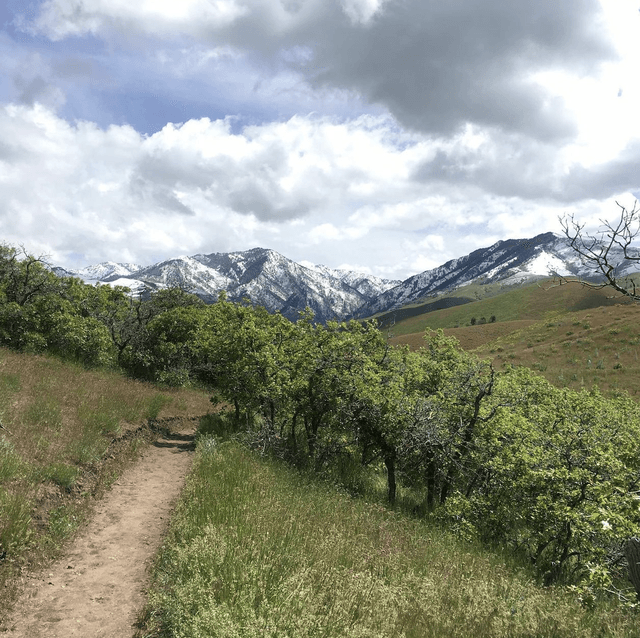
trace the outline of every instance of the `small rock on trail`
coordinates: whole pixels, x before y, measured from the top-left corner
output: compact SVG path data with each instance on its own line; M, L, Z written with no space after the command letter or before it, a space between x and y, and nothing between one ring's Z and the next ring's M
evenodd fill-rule
M157 551L190 466L193 447L193 423L189 427L151 444L136 463L125 471L97 506L92 520L73 542L63 557L40 574L34 584L26 588L8 623L9 631L0 635L15 638L67 638L72 635L87 638L126 638L132 636L137 615L145 603L145 588L148 578L148 568Z

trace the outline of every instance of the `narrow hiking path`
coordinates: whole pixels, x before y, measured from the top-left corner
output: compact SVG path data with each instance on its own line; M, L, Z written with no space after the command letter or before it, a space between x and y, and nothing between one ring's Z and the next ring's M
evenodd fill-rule
M67 638L72 635L87 638L130 638L134 633L134 623L145 602L145 586L148 576L148 566L156 553L191 464L195 426L186 419L182 427L173 426L178 431L149 445L135 464L126 470L96 507L93 518L78 535L63 556L27 586L7 625L10 629L0 636L27 638Z

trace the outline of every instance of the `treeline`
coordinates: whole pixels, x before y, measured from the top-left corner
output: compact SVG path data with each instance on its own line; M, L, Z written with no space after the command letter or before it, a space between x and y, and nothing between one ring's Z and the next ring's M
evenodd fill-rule
M163 290L142 301L131 299L124 289L86 285L78 280L56 278L41 261L5 246L0 255L0 342L19 350L54 353L90 366L117 365L134 377L177 384L202 383L232 407L232 420L255 444L319 471L333 465L380 468L386 476L389 501L395 501L399 484L421 495L422 509L468 537L503 543L532 562L546 583L569 582L589 591L625 587L624 543L638 532L640 521L640 409L629 397L604 398L595 390L578 392L557 388L524 367L495 371L489 363L461 350L456 342L439 332L427 334L424 348L417 352L391 347L373 323L314 323L312 313L303 314L296 323L256 307L228 302L223 296L211 306L180 290Z
M76 278L56 277L43 259L27 254L24 250L0 244L0 344L23 352L38 353L46 352L91 367L119 367L133 376L152 379L154 374L147 369L143 354L152 320L171 308L205 304L197 297L178 289L160 290L145 301L132 299L127 288L104 285L90 286Z

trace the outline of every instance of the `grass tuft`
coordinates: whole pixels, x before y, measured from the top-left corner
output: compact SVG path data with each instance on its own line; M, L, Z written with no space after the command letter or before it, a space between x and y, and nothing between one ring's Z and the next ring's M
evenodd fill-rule
M159 393L157 393L148 399L145 411L145 417L150 420L156 420L164 407L172 402L172 397Z
M57 462L59 463L54 463L44 469L41 475L44 480L48 480L57 485L69 491L73 487L80 472L80 468L64 463Z
M4 558L20 552L28 547L33 537L33 531L31 527L31 511L32 503L29 497L30 495L22 490L17 490L12 493L0 487L0 552L4 553Z

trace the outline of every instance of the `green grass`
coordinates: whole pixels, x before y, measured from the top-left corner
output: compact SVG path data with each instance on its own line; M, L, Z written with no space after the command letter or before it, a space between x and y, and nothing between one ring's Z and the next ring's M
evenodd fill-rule
M51 357L21 354L0 347L0 508L0 584L0 608L10 603L15 578L26 563L37 564L54 554L63 540L75 530L89 505L86 494L99 492L134 454L141 438L150 438L151 432L134 434L147 420L165 416L203 414L211 407L206 393L163 388L131 380L111 371L89 371ZM124 437L122 444L113 441L127 430L132 431L132 436Z
M387 637L454 638L638 636L635 620L622 610L584 611L573 597L563 590L538 587L526 570L508 567L502 559L465 544L427 523L341 493L327 485L283 465L258 457L234 442L216 443L215 438L200 437L195 464L155 567L149 605L140 623L139 636L183 638Z
M450 296L458 297L467 295L472 301L468 304L426 313L399 321L389 330L394 336L398 337L424 331L427 327L433 329L470 326L472 316L479 321L482 316L488 321L493 314L499 322L530 320L542 320L547 314L583 310L613 305L622 299L610 299L611 291L603 290L593 290L574 284L555 286L551 280L542 280L535 283L522 286L510 286L500 287L497 283L490 287L477 286L463 287L443 297Z
M48 480L57 485L65 489L70 490L74 485L77 477L80 472L80 468L70 464L57 462L59 463L54 463L44 469L41 475L44 480Z
M553 288L543 282L459 307L434 312L409 319L394 326L393 331L396 335L389 342L394 345L405 344L414 349L424 346L424 328L444 328L445 334L457 338L464 349L474 352L483 358L491 358L498 368L507 365L524 365L538 371L555 384L573 389L589 388L596 384L607 396L627 391L631 396L640 396L640 339L637 328L640 317L640 306L620 297L611 298L611 290L594 291L574 284ZM499 320L492 324L468 326L470 316L489 316L494 313Z
M397 316L402 317L402 309L410 309L415 316L397 320L391 330L396 335L411 334L417 326L430 326L435 329L469 324L471 317L475 317L478 321L483 315L488 322L492 314L503 320L511 320L517 318L523 299L529 298L535 284L523 285L519 284L507 285L497 284L472 284L461 287L451 292L427 298L420 302L405 305L400 311L393 311L374 316L385 326ZM430 311L434 303L448 298L467 299L468 303L437 311ZM424 310L423 314L416 314L419 310Z

